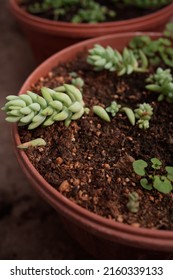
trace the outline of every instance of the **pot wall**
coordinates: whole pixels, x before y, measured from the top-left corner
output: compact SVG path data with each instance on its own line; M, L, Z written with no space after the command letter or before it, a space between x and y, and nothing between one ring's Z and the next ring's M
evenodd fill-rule
M98 259L159 259L170 258L173 253L173 231L167 231L138 228L109 220L92 213L70 201L62 195L46 182L33 166L23 150L17 149L16 146L20 144L20 140L16 124L13 128L13 135L16 154L21 167L35 189L59 214L67 230L85 249L91 253ZM139 35L143 33L127 33L129 34L113 35L92 39L67 48L54 55L39 66L28 78L20 90L20 94L24 93L29 90L32 84L36 82L40 77L44 76L55 66L59 63L67 61L75 56L80 50L91 48L96 43L106 46L109 45L115 48L121 49L135 35ZM144 33L157 38L160 34L148 33Z
M162 31L165 25L173 14L173 3L162 9L149 15L133 19L114 22L94 24L75 24L59 22L43 19L31 15L22 10L18 5L19 0L9 0L10 9L12 13L22 28L30 44L34 54L37 62L39 63L54 53L66 47L83 40L95 37L111 34L115 34L124 32L141 31Z

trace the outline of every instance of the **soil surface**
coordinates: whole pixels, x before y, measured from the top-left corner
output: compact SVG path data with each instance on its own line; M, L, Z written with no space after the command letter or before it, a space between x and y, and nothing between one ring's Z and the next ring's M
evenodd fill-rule
M125 6L120 0L119 3L113 3L113 1L101 0L96 1L96 2L112 11L115 11L116 13L114 17L110 17L107 13L105 16L105 22L116 21L130 19L140 17L154 12L160 9L156 8L147 8L142 8L136 7L132 5ZM58 20L61 21L67 22L71 22L72 19L75 14L80 10L81 6L80 4L76 4L72 6L69 5L69 6L66 13L59 16ZM53 9L50 8L49 10L40 12L34 12L33 14L43 18L48 18L46 19L54 20L54 14ZM31 12L32 11L27 8L32 4L42 2L42 0L23 0L23 4L20 5L26 10L31 13Z
M36 85L31 90L39 93L42 86L53 88L64 83L71 83L71 78L70 73L75 72L84 80L83 97L86 106L90 108L94 105L109 106L114 99L123 106L127 106L133 109L139 104L145 102L150 103L154 109L154 113L151 120L149 129L143 130L135 126L131 125L126 115L120 112L108 123L102 120L90 111L89 115L84 115L81 119L72 122L68 128L64 126L63 122L58 122L49 127L45 128L40 127L32 131L28 131L25 127L19 129L22 143L41 136L47 143L46 147L33 148L29 148L26 152L30 160L36 168L51 185L71 200L85 208L106 218L140 227L153 228L165 230L173 230L173 193L167 194L160 193L154 189L150 191L143 189L140 184L140 177L133 172L132 165L133 160L142 159L148 161L155 156L163 162L163 167L173 164L173 143L172 139L173 131L173 115L172 104L157 101L158 94L145 90L145 80L148 74L144 73L135 73L121 77L117 77L115 73L107 71L94 72L92 67L86 63L86 52L72 61L61 65L54 69L45 77L40 79ZM139 209L137 213L133 213L128 210L127 206L129 194L134 191L139 194Z

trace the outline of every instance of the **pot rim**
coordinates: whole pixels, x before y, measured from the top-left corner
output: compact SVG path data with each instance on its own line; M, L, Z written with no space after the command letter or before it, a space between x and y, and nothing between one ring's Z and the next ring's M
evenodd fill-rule
M41 195L43 197L48 199L50 204L55 208L59 207L61 212L66 216L68 215L76 223L86 228L86 222L88 229L89 227L94 234L98 229L98 235L103 236L107 236L111 240L118 239L125 243L132 243L134 247L139 245L145 248L154 249L160 249L163 251L173 251L173 231L169 230L166 231L162 230L143 228L136 228L130 225L107 219L83 208L65 197L51 186L39 173L32 164L24 151L16 148L16 152L18 160L25 173L30 179L35 186L35 188ZM97 38L86 40L66 48L56 53L46 60L35 69L26 80L20 90L19 94L26 92L26 89L40 77L40 72L42 72L42 76L46 75L54 66L61 62L57 60L59 59L64 55L68 60L68 55L72 50L77 50L75 53L88 46L94 45L98 39L100 44L101 43L109 41L112 37L115 40L119 38L130 37L138 35L147 35L159 37L160 33L150 32L132 32L122 34L108 35ZM21 144L17 128L17 123L12 126L12 131L15 147Z
M41 18L37 16L32 15L20 8L18 4L19 0L9 0L10 5L13 12L25 21L28 21L32 24L36 23L43 27L46 25L53 28L64 27L62 28L73 29L87 29L89 30L95 28L95 29L106 28L114 27L116 24L116 27L123 27L128 24L129 25L134 25L138 24L138 25L142 24L151 20L159 20L160 22L160 19L165 17L165 15L168 17L172 15L173 6L173 2L155 12L142 16L131 19L117 21L113 21L104 23L105 22L91 24L85 23L76 23L78 24L73 23L57 21Z

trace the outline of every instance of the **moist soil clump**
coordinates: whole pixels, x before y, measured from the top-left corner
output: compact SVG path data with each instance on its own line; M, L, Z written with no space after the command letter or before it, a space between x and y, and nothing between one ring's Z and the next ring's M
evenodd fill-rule
M84 80L83 97L86 107L92 108L93 105L100 105L104 107L110 106L111 102L115 100L120 104L134 109L136 105L145 102L150 103L154 109L154 113L151 120L149 129L143 130L135 126L131 125L126 115L118 112L116 116L112 118L110 124L95 116L91 108L89 115L85 114L81 119L72 122L69 127L65 127L64 122L57 122L47 128L40 127L29 132L26 127L19 127L19 133L21 138L21 142L26 142L39 137L43 138L48 144L43 147L36 147L27 149L26 152L30 160L37 170L45 179L49 183L58 191L75 203L97 214L110 219L137 227L152 228L166 230L173 230L173 193L163 194L154 189L150 191L143 189L140 184L140 177L134 173L132 166L133 160L142 159L148 162L151 158L156 157L162 161L164 167L173 164L173 114L172 105L164 101L157 102L158 94L145 90L145 80L148 74L144 73L135 73L118 77L115 73L107 71L95 72L91 66L86 63L86 53L82 53L70 62L61 64L52 70L46 77L42 77L30 90L40 94L40 87L45 86L52 88L56 87L65 83L70 83L72 78L69 73L74 72ZM139 194L139 209L137 213L132 213L128 210L127 206L129 194L134 191Z
M105 18L104 22L107 22L125 20L140 17L154 12L160 9L158 8L153 8L155 7L149 8L144 8L136 7L133 5L128 5L128 6L120 2L115 4L111 1L104 0L96 1L96 3L98 3L103 6L111 10L116 12L116 15L113 17L109 16L109 14L105 14ZM68 10L68 12L60 14L58 20L59 21L67 22L71 22L72 19L80 9L81 8L80 4L76 4L72 6L69 5ZM50 10L35 12L34 11L34 15L51 20L55 20L55 16L52 8L48 9ZM40 3L43 1L41 0L25 0L20 3L20 4L26 11L32 13L30 12L29 7L31 4Z

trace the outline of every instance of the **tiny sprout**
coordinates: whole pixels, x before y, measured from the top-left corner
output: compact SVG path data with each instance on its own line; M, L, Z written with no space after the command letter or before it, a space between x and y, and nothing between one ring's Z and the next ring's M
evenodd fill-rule
M41 138L37 138L37 139L32 140L21 144L17 146L18 148L23 149L28 149L30 147L43 146L47 145L46 144L45 140Z
M166 194L170 193L173 189L173 167L169 166L166 166L165 169L167 173L168 174L162 173L165 175L159 174L159 170L161 169L162 163L160 160L154 157L155 158L151 158L151 164L152 162L151 169L148 164L148 163L143 160L137 160L133 162L133 169L135 173L143 178L140 179L140 183L143 188L148 190L152 190L154 188L160 192Z
M111 113L112 117L114 117L119 111L121 107L122 106L116 103L118 102L114 101L113 101L110 106L106 108L106 111L110 113Z
M129 197L129 202L127 204L127 208L128 208L130 212L135 213L137 213L139 209L139 196L137 192L132 192L131 194L130 192L128 199Z
M151 160L152 164L152 168L156 170L159 170L160 169L162 164L160 160L156 158L152 158Z
M150 104L146 103L142 103L144 104L139 104L137 109L133 110L135 111L135 116L138 120L139 119L137 123L141 129L145 129L149 128L149 119L150 121L152 114L153 116L153 109Z
M71 82L72 84L73 85L78 88L78 89L82 91L84 84L84 80L80 77L77 76L79 75L75 72L71 72L70 75L72 78Z
M108 122L110 122L110 118L105 109L102 107L98 105L94 106L93 107L93 112L102 119Z

